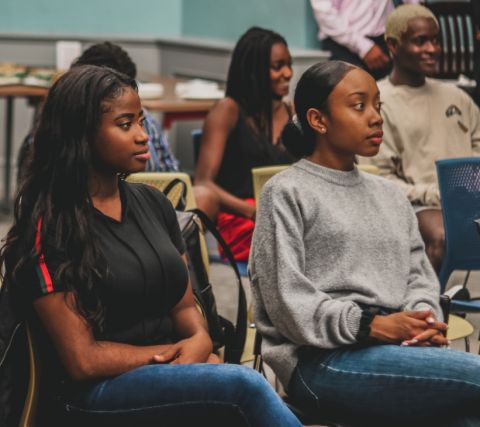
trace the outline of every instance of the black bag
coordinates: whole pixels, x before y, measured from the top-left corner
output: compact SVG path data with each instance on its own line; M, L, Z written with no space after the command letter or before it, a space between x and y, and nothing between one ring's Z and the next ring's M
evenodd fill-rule
M177 211L177 217L187 250L188 267L194 295L206 319L215 350L225 346L224 362L239 363L242 355L246 337L247 319L247 310L246 299L239 271L229 248L218 232L215 226L202 211L196 209L185 212ZM236 325L218 314L215 299L202 256L200 237L205 229L211 232L223 249L236 276L238 291L238 304Z
M167 196L174 189L181 185L181 193L175 208L177 212L177 217L187 250L188 267L193 289L194 296L206 319L215 350L225 346L224 361L232 363L239 363L242 355L246 337L247 321L247 304L240 274L230 248L218 232L214 223L200 209L195 209L184 212L186 204L187 187L185 182L175 177L164 189L163 193ZM236 275L238 291L238 305L236 325L218 314L214 295L203 260L200 240L200 236L207 230L216 238Z
M178 178L174 178L167 184L163 190L164 195L167 196L178 186L181 187L180 191L181 191L180 195L174 207L177 211L184 211L186 207L187 186L185 182Z

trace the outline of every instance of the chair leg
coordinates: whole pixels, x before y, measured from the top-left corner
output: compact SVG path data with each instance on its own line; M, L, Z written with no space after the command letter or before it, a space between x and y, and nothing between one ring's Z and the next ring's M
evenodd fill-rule
M480 347L479 345L478 353L480 356ZM480 331L479 334L478 341L480 341Z
M464 289L466 287L470 276L471 270L468 270L466 273L463 285Z
M275 385L274 387L276 392L279 393L281 389L280 381L279 380L277 376L275 375L274 383Z
M465 343L465 350L466 352L470 352L470 346L469 337L465 337L464 339Z
M264 374L263 369L263 362L260 355L256 354L254 356L253 369L262 374Z

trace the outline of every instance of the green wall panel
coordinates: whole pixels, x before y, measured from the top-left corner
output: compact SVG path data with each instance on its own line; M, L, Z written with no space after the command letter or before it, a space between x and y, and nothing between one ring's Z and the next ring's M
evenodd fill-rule
M157 36L161 35L172 36L180 35L182 4L182 0L140 0L136 1L128 0L0 0L0 32L16 34L56 34L67 35L71 34L94 35Z
M311 40L312 29L307 27L306 16L311 15L309 0L183 0L182 33L186 35L216 38L222 38L234 41L251 26L256 25L275 30L286 38L289 45L301 48L311 46L314 41Z

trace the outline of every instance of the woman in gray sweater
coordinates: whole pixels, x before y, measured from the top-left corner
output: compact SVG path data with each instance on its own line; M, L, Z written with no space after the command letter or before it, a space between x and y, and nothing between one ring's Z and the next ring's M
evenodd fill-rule
M300 79L295 95L296 119L285 128L283 136L286 147L301 160L269 181L262 192L250 259L250 266L257 327L263 338L262 356L276 373L293 401L324 416L367 425L412 425L441 419L442 423L464 425L469 420L480 426L480 357L444 348L448 343L439 303L439 284L425 253L414 212L405 196L395 185L382 178L360 172L355 166L355 155L374 156L383 140L380 95L375 81L365 71L344 62L332 61L312 66Z

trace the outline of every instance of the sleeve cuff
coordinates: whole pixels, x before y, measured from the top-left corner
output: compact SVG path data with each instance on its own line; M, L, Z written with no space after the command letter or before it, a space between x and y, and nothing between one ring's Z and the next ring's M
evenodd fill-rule
M354 303L353 307L350 310L348 314L347 321L347 326L355 341L360 328L360 322L362 314L362 310L358 305Z
M374 45L375 43L371 40L367 38L362 38L364 39L360 39L357 45L353 50L357 53L362 60L368 52Z

